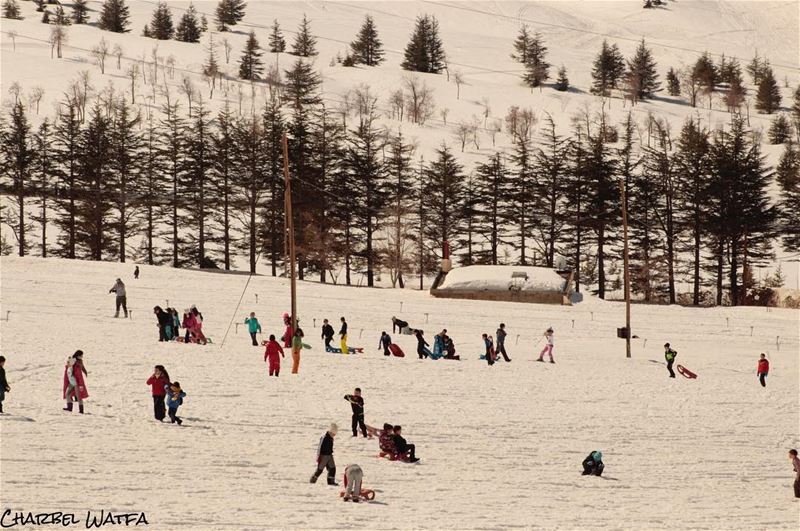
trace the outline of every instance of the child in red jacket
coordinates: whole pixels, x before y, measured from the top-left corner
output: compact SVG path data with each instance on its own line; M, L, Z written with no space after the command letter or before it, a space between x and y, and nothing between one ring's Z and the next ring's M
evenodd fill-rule
M278 377L280 369L280 357L285 357L283 349L280 344L276 341L274 333L269 336L269 341L266 347L264 358L264 361L269 363L269 375Z
M766 387L765 379L768 374L769 370L769 362L766 358L765 354L761 352L760 358L758 361L757 371L758 377L762 387Z

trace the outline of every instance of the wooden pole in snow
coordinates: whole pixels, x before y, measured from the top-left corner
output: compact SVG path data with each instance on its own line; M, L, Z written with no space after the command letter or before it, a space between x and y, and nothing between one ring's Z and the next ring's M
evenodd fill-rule
M283 165L285 184L285 214L290 267L291 305L291 325L293 333L297 328L296 301L296 260L294 230L292 207L291 182L288 164L288 140L285 132L282 139L283 157Z
M629 263L628 238L627 205L626 200L625 179L620 179L620 188L622 211L623 226L624 246L623 252L624 262L624 289L626 308L626 332L625 336L626 344L626 357L631 359L631 327L630 320L631 316L630 305L630 286Z

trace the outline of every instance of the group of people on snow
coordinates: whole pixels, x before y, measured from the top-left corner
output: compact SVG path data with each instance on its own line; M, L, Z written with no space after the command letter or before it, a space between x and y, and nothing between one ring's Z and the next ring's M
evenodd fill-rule
M175 308L167 307L165 310L158 306L153 307L153 312L156 317L159 334L159 342L170 341L174 340L189 343L193 343L206 344L208 340L202 331L203 323L203 314L193 305L188 309L184 310L182 320ZM180 329L184 328L184 335L181 337Z

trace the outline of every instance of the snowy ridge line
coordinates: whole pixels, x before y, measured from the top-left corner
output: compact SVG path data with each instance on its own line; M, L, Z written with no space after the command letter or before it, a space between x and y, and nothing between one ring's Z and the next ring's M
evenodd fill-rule
M641 41L639 38L627 37L611 34L580 28L571 27L566 25L540 21L532 19L489 12L463 6L458 6L432 0L417 0L421 2L449 8L477 13L492 17L525 22L572 31L583 34L589 34L637 43ZM662 48L693 53L701 57L705 52L712 56L721 57L725 54L715 53L717 52L704 51L661 43L656 41L646 40L647 44ZM789 65L770 62L771 65L794 71L800 71L800 65ZM747 59L735 56L729 55L727 57L735 59L744 63Z

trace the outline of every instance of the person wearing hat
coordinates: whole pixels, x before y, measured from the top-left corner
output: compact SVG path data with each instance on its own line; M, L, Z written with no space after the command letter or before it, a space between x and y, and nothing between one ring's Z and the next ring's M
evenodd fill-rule
M360 466L356 464L350 464L345 468L344 479L344 483L345 489L343 499L345 501L351 501L358 503L360 500L363 476L363 472Z
M762 387L766 387L766 378L768 374L769 370L769 362L766 358L765 354L761 352L758 362L757 369L757 373L760 383Z
M665 349L665 359L667 362L667 368L669 372L671 378L675 378L675 374L672 368L677 352L670 348L670 343L665 343L664 347Z
M126 294L126 289L124 284L120 278L117 278L115 283L109 291L109 293L116 293L116 312L114 317L117 318L119 317L119 311L121 306L123 308L125 317L128 317Z
M592 451L582 463L583 469L582 475L590 475L601 476L604 469L604 464L602 461L602 453L599 451Z
M89 375L83 364L83 350L77 350L66 362L63 381L63 394L66 404L65 411L73 412L73 400L78 402L79 406L79 413L84 414L84 408L83 400L89 397L84 378L84 375Z
M255 312L250 312L249 318L246 318L244 322L248 325L248 329L252 342L252 346L259 346L256 338L256 334L262 332L261 325L256 317Z
M338 430L337 424L333 423L323 437L321 437L317 455L317 469L310 479L310 483L315 483L324 470L322 469L327 469L327 483L334 486L338 485L335 479L336 471L336 467L333 455L333 451L334 439Z
M537 361L544 362L544 356L546 353L549 354L549 359L550 363L555 363L553 357L554 338L553 340L554 332L552 328L553 327L549 327L546 331L544 335L547 341Z

